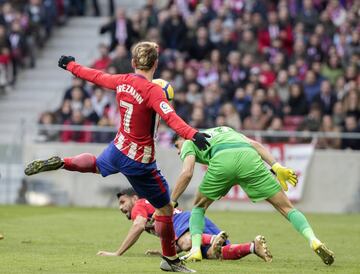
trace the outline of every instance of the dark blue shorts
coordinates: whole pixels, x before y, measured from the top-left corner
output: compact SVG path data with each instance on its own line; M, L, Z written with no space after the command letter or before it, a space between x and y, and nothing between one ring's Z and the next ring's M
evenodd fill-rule
M173 218L175 234L177 239L181 237L182 235L188 231L189 231L189 224L191 213L190 211L186 211L180 213L174 214L174 218ZM211 220L206 217L205 216L205 221L204 234L216 235L221 231ZM206 245L208 246L202 246L201 249L203 255L206 259L206 255L208 248L209 250L210 245ZM226 240L226 244L229 244L231 242L227 241Z
M113 143L110 143L106 149L97 157L96 164L102 176L105 177L112 174L121 173L125 175L134 189L141 198L145 198L156 208L161 208L170 202L169 187L164 177L157 168L156 162L146 164L134 161L119 151Z

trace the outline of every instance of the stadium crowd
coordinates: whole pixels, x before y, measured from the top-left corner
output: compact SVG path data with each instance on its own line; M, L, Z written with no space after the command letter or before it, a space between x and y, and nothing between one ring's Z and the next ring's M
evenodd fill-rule
M33 68L36 64L36 58L38 51L42 49L45 43L51 35L55 26L64 24L69 16L76 15L85 15L85 0L4 0L0 0L0 95L6 91L10 87L16 83L17 76L20 69L28 67ZM96 14L97 1L93 1L94 9Z
M141 10L128 12L122 8L117 9L113 18L99 29L99 34L110 34L110 43L99 45L99 54L89 66L111 73L127 73L132 71L129 54L131 45L140 40L156 41L161 46L159 65L156 76L171 82L175 90L174 106L178 114L193 127L200 128L227 125L239 130L266 130L270 132L285 130L291 131L360 132L360 13L360 0L284 0L276 1L254 0L250 1L240 0L181 0L169 1L165 7L158 7L155 1L149 0ZM119 121L113 93L85 83L76 77L65 92L62 104L57 111L42 113L39 122L43 125L41 133L44 140L54 140L82 142L108 142L115 135L110 132L80 132L68 130L60 132L46 130L46 124L117 126ZM317 148L343 148L360 149L360 139L320 138L317 143ZM305 140L272 136L263 140L267 142L296 142ZM159 133L160 141L167 143L171 134L160 124Z

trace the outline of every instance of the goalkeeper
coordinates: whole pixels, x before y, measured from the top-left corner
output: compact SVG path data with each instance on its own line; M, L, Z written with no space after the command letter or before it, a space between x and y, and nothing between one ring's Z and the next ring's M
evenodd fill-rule
M315 235L305 216L292 205L283 190L288 191L287 182L296 187L297 181L297 176L291 169L281 166L268 151L259 143L250 139L228 127L218 127L203 131L210 135L209 141L211 145L204 151L200 151L193 143L178 136L174 136L174 143L183 162L183 167L171 196L172 201L176 204L178 199L190 182L193 175L195 162L208 165L208 169L198 189L191 214L190 221L190 230L192 241L192 250L183 258L189 261L202 261L202 255L200 250L202 233L204 228L204 217L206 209L215 201L226 195L233 185L239 184L253 202L266 200L274 206L283 216L289 220L295 229L307 239L311 248L319 255L325 264L330 265L334 262L334 253L327 248ZM269 170L265 166L262 160L270 165L280 184L276 180Z

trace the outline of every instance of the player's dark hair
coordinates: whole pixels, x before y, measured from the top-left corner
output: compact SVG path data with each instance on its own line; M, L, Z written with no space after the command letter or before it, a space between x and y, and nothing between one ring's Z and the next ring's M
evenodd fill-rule
M175 143L180 137L181 136L175 133L172 137L172 144L176 144Z
M116 195L118 199L122 196L124 195L131 196L137 195L137 194L134 190L133 188L128 188L124 189L117 193Z

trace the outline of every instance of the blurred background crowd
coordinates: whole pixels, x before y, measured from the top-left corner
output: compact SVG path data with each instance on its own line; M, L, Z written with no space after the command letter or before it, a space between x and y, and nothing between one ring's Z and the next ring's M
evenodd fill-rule
M88 1L83 0L0 0L0 94L5 92L15 84L17 79L18 71L25 68L33 68L36 64L36 57L44 46L47 40L51 37L54 27L64 25L70 16L82 16L91 5L86 5ZM100 12L97 1L92 0L92 9L95 16L99 16ZM108 14L112 15L114 12L114 4L113 0L109 0L109 9Z
M129 11L109 4L109 15L115 9L114 15L98 31L100 35L109 35L109 43L99 45L99 53L86 65L111 73L127 73L132 71L129 52L132 45L141 40L156 41L161 47L159 65L155 78L162 78L171 82L175 90L174 106L178 114L193 127L200 128L227 125L239 130L289 131L360 132L360 19L360 0L290 0L276 1L254 0L183 0L167 1L166 5L157 6L157 1L149 0L141 10ZM117 126L120 118L115 104L114 93L74 78L64 93L63 101L58 110L42 113L38 123L44 124ZM55 20L67 15L64 8L56 17L39 12L47 8L49 12L55 11L53 2L74 3L83 1L62 1L30 0L21 13L14 10L15 4L2 4L0 36L3 32L2 55L16 56L11 42L8 47L6 41L16 29L26 30L27 38L40 47L44 40L38 31L32 31L33 17L37 18L44 37L48 37ZM114 132L51 131L43 129L41 133L46 141L54 140L82 142L108 142L113 138ZM319 138L317 148L343 148L360 149L360 140L349 139ZM168 143L172 134L161 124L159 130L159 142ZM293 138L272 137L262 141L270 142L294 142L307 141ZM32 16L33 5L39 5L38 16ZM24 21L26 28L18 26ZM12 16L8 16L8 10L12 10ZM31 60L31 53L27 53Z

